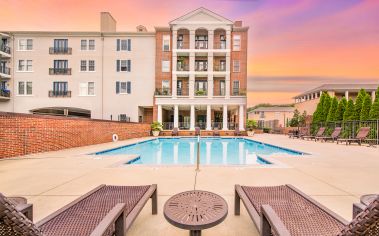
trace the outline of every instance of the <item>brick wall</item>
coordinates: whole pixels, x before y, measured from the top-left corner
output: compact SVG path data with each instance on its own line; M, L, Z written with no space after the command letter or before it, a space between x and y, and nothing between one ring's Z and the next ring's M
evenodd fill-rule
M97 120L81 118L72 118L48 116L25 114L0 112L0 158L19 156L34 153L59 150L63 149L83 146L104 143L112 141L112 135L117 134L120 140L132 138L148 136L150 129L150 125L145 123L125 123L114 121Z
M240 51L234 51L232 50L231 55L231 66L230 70L231 70L230 88L231 95L233 91L233 81L238 80L240 81L240 89L242 90L246 90L247 88L247 57L248 39L248 35L247 30L244 31L233 31L232 33L231 44L231 48L233 49L233 36L236 35L240 35L241 37L241 42ZM239 60L240 62L240 72L233 72L233 60Z

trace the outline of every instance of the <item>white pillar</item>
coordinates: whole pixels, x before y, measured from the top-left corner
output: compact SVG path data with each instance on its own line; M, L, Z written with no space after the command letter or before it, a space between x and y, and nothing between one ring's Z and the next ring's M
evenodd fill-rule
M189 74L190 72L189 81L189 98L194 98L194 94L195 88L194 89L195 83L195 77L194 73L195 69L195 56L194 52L191 52L189 58Z
M212 74L208 74L207 84L208 88L207 91L208 97L210 100L213 96L213 92L214 84L213 76Z
M212 130L211 123L211 105L207 105L207 113L206 126L206 130Z
M228 99L230 98L230 73L227 73L225 77L225 98Z
M213 30L208 30L208 49L213 49L214 35L214 34Z
M231 47L231 32L232 31L228 30L226 32L226 49L230 49Z
M173 98L177 98L177 76L178 75L174 74L172 76L172 87L171 92L172 90L172 96Z
M228 118L227 115L228 117L227 109L227 105L223 105L223 126L222 130L228 130L228 126L227 122Z
M349 98L349 91L345 91L345 97L347 101Z
M376 93L375 92L377 91L372 91L371 94L372 102L374 102L376 98Z
M173 46L172 44L172 49L177 49L177 30L173 30L172 32L173 36L172 38L172 42Z
M161 123L162 123L162 105L158 105L157 114L157 121Z
M178 128L179 124L178 125L179 112L178 105L174 105L174 127L177 128Z
M244 127L244 107L245 106L241 105L239 107L239 129L240 131L244 131L245 130Z
M190 107L190 130L195 130L195 107L196 106L192 105Z
M189 41L190 39L189 49L194 49L195 47L195 30L190 30Z

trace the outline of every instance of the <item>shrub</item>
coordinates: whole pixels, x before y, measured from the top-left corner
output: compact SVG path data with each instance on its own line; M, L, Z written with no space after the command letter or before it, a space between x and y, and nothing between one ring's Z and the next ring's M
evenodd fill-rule
M353 115L354 111L354 103L352 99L350 98L346 106L346 109L343 116L343 121L347 121L352 120L354 113Z
M325 97L322 107L322 114L320 122L321 121L326 121L327 119L328 114L331 104L331 96L330 98L329 94L325 93L326 94Z
M352 120L360 120L360 114L362 109L363 101L367 93L366 92L364 89L361 89L359 92L355 102L354 111L352 116Z
M337 121L341 121L343 120L343 116L346 109L347 103L347 101L345 97L344 97L339 101L336 112L335 113L335 120Z
M366 94L363 101L362 106L361 112L360 115L360 120L364 121L369 119L369 115L371 107L371 96L368 94Z
M336 97L333 97L328 113L326 121L336 121L336 113L338 105L338 101Z
M246 128L250 131L253 131L253 129L257 128L257 122L254 120L247 120L246 124Z
M156 121L154 121L151 125L151 130L154 131L161 131L162 129L162 124L160 122Z
M263 128L263 132L265 133L269 133L271 129L269 128Z
M369 114L369 119L370 119L374 120L379 119L379 100L377 96L375 100L375 101L371 106Z

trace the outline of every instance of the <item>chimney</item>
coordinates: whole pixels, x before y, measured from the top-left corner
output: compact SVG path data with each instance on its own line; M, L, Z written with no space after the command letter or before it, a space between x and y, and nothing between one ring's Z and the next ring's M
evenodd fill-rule
M242 21L235 21L234 23L234 27L242 27Z
M147 31L146 27L142 25L139 25L136 27L138 33L139 32L147 32Z
M101 12L100 27L101 27L100 30L102 32L116 32L116 21L109 12Z

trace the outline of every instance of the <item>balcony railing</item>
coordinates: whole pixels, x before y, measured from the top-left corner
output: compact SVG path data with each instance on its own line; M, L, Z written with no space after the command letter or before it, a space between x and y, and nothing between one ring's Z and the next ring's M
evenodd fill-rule
M12 54L11 53L10 47L3 44L1 45L0 46L0 51L4 52L8 54Z
M225 89L223 90L216 90L215 88L213 95L216 96L225 96L226 92L225 94Z
M177 96L189 96L189 89L177 89Z
M5 97L9 98L10 96L10 91L5 89L1 89L0 92L0 97Z
M165 130L172 130L174 127L174 123L172 122L162 122L162 129Z
M190 65L186 64L182 65L184 64L180 65L178 63L177 67L177 71L189 71L189 66Z
M232 94L232 96L246 96L246 90L240 89L233 89Z
M201 130L205 130L206 128L206 122L195 122L195 127L199 127Z
M49 68L49 74L52 75L71 75L71 68Z
M168 88L162 88L164 89L160 88L156 88L155 93L153 94L160 96L171 96L171 90Z
M195 41L195 49L208 49L208 41Z
M215 48L213 49L226 49L226 41L222 41L220 42L215 42L213 47Z
M195 71L208 71L208 66L203 66L195 65Z
M180 122L178 123L179 129L184 130L189 130L190 128L190 122Z
M51 90L48 95L50 96L48 97L71 97L71 91L60 91Z
M178 41L177 42L177 49L189 49L189 43L188 42Z
M221 128L222 130L222 122L212 122L211 126L212 124L212 129L215 129L216 128L220 130Z
M3 66L0 65L0 73L8 75L10 75L10 68Z
M214 65L214 71L221 72L226 71L226 66L224 65Z
M205 90L196 90L195 92L195 96L207 96L207 91Z
M72 48L68 47L50 47L49 49L49 53L52 54L68 54L68 55L72 54Z

